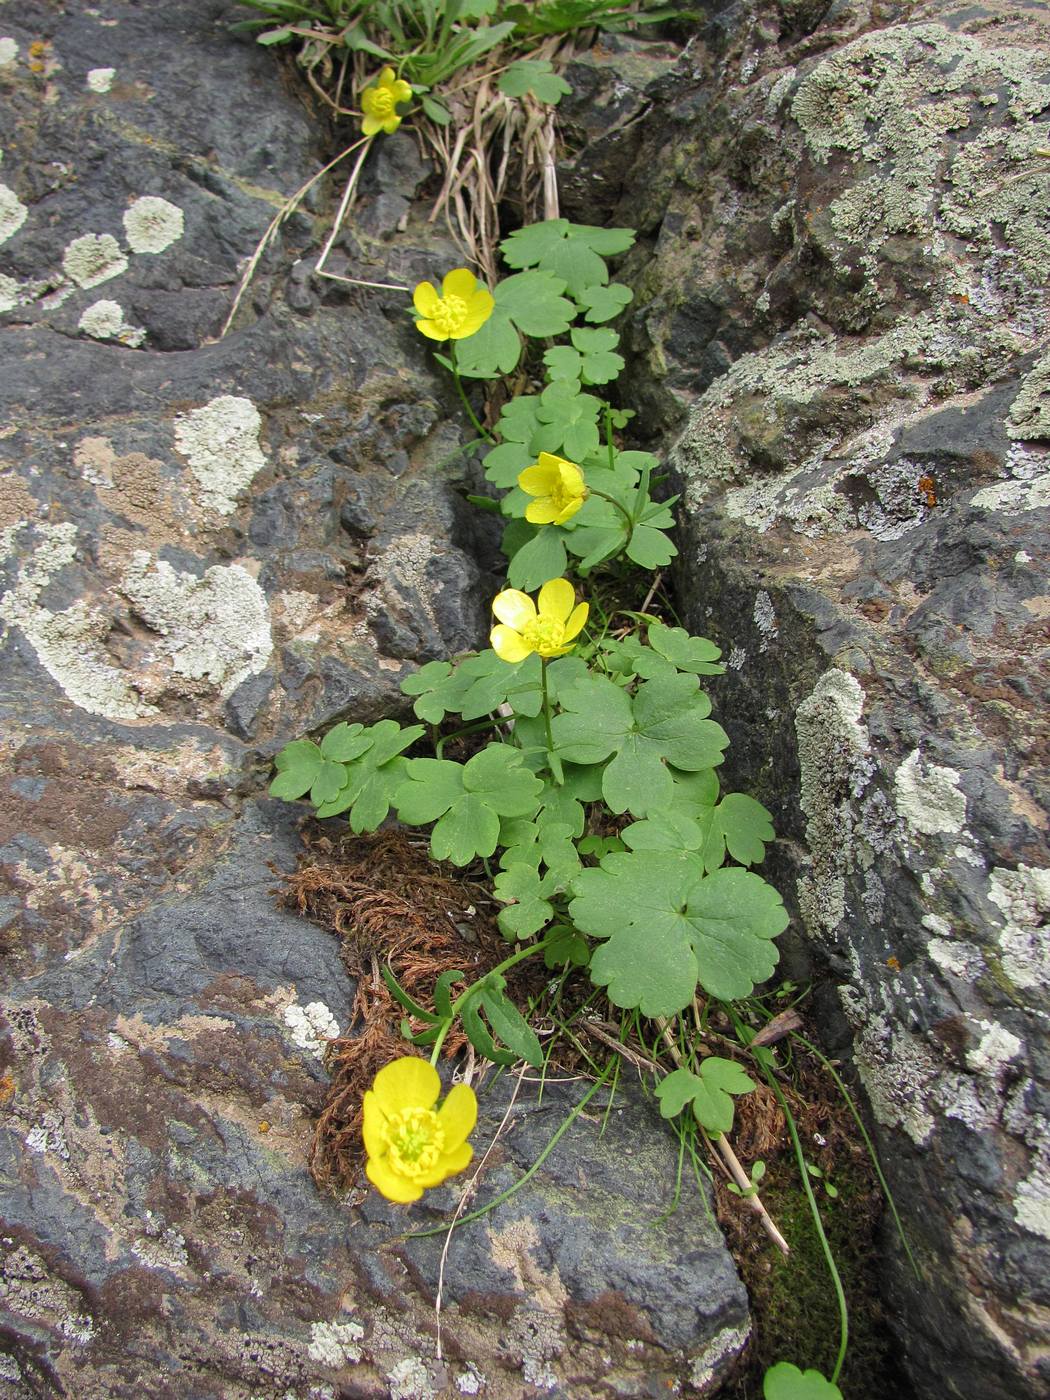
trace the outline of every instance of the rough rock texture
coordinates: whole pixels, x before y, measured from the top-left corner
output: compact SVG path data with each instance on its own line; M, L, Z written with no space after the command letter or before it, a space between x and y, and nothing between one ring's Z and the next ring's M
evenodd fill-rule
M285 200L330 157L323 120L307 112L269 53L229 33L225 0L0 4L0 626L2 948L5 994L0 1030L0 1396L130 1397L389 1397L660 1394L681 1381L702 1394L727 1370L747 1334L746 1299L699 1198L661 1224L652 1180L673 1181L676 1152L652 1107L627 1095L604 1140L583 1121L538 1182L457 1239L445 1271L445 1365L434 1361L435 1242L390 1243L407 1218L376 1204L320 1198L305 1171L312 1118L324 1095L323 1040L346 1028L352 994L330 936L276 908L268 891L298 851L293 808L261 799L275 747L344 715L366 721L394 708L405 665L476 644L483 632L487 588L455 486L468 470L454 451L469 435L406 316L404 292L365 290L311 276L336 185L315 188L263 258L231 334L219 337L243 268ZM402 133L377 150L354 221L328 260L333 272L408 286L461 260L413 202L428 172ZM480 1190L490 1197L538 1153L564 1101L527 1087Z
M627 267L639 294L629 316L638 420L654 434L683 426L672 460L687 503L679 578L690 624L726 647L731 669L716 702L731 734L733 773L776 811L780 886L798 908L791 967L831 971L838 993L824 997L830 1042L852 1052L879 1128L884 1160L923 1276L917 1280L890 1238L886 1282L919 1393L1011 1400L1045 1394L1050 1378L1050 1145L1046 1134L1049 881L1046 810L1046 532L1050 485L1050 15L1042 3L772 5L757 0L724 8L660 92L613 217L646 233Z

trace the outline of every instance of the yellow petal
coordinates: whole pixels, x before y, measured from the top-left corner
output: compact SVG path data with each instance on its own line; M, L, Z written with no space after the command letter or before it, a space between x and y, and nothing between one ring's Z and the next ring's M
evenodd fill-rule
M495 306L494 298L486 291L475 292L469 301L466 315L457 333L457 338L464 338L475 333L487 321Z
M514 664L521 661L531 654L532 649L517 632L508 626L498 625L490 631L490 645L502 661Z
M388 1199L397 1203L406 1204L419 1199L423 1193L423 1186L394 1172L384 1158L369 1158L366 1164L366 1174L374 1186Z
M442 294L446 297L454 295L466 300L472 296L477 286L477 279L468 269L459 268L451 271L445 275L442 285Z
M367 112L362 121L362 133L367 137L373 136L379 132L382 128L382 124L376 117Z
M589 612L589 605L586 601L579 604L574 608L565 625L564 640L568 641L576 637L585 625Z
M445 1136L446 1153L461 1146L472 1131L476 1123L478 1109L476 1096L473 1090L465 1084L456 1084L452 1088L438 1112L438 1119Z
M411 100L413 93L412 87L408 82L402 79L396 79L392 85L392 89L394 97L396 103L403 103Z
M417 1180L418 1185L426 1190L440 1184L449 1177L464 1170L469 1164L473 1155L473 1147L468 1143L464 1143L452 1151L443 1154L431 1171L420 1176Z
M369 1157L379 1157L387 1150L387 1143L385 1129L386 1117L374 1092L370 1090L365 1092L363 1100L363 1139L366 1152Z
M585 482L583 473L577 465L567 460L561 460L558 465L558 473L561 485L566 492L582 495L585 490Z
M536 607L531 598L522 591L515 589L507 589L500 592L492 602L492 611L498 620L511 628L519 631L536 617Z
M525 516L526 520L530 523L541 525L553 523L559 523L559 514L558 509L549 496L532 502L526 507Z
M395 80L394 69L389 66L385 66L381 71L377 84L381 86L390 86Z
M568 503L555 517L553 523L560 525L564 523L579 511L584 503L585 496L580 496Z
M425 336L435 341L443 341L448 338L446 331L436 324L435 322L423 319L416 322L416 328Z
M372 1087L378 1106L384 1113L391 1115L411 1107L431 1109L437 1101L441 1089L440 1078L435 1068L425 1060L414 1056L406 1056L385 1065L376 1075Z
M415 287L413 295L413 302L416 310L421 316L426 317L432 316L439 305L441 300L435 287L428 281L423 281Z
M387 134L392 134L399 126L401 122L401 118L395 114L391 114L382 124L383 131Z
M575 602L575 593L572 585L566 578L557 578L549 581L543 585L538 596L538 610L541 617L550 618L564 623L572 612Z
M538 463L527 467L520 473L517 479L518 486L529 495L536 496L550 495L558 478L557 467L553 468L546 464Z

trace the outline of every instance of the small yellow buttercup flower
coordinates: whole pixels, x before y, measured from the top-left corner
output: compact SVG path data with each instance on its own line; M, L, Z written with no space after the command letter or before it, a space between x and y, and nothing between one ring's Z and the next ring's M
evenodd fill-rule
M429 281L420 282L414 290L413 300L420 319L415 323L420 332L429 338L437 341L462 339L471 336L487 321L493 310L495 303L492 294L478 282L474 275L464 267L450 271L444 278L440 295Z
M525 494L538 498L528 504L525 513L526 520L537 525L563 524L581 508L588 494L583 472L575 463L550 453L540 452L537 463L525 468L518 476L518 485Z
M374 83L364 89L361 95L361 104L363 112L362 131L365 136L372 136L381 131L390 134L396 131L402 119L396 112L396 105L412 100L412 86L403 79L395 78L394 71L391 67L385 67Z
M440 1107L436 1107L442 1086L436 1069L429 1062L409 1055L394 1061L380 1069L363 1099L363 1136L367 1157L366 1172L370 1181L387 1199L402 1204L420 1199L424 1190L440 1185L446 1178L466 1169L474 1152L467 1139L477 1120L477 1100L472 1088L462 1083L453 1086Z
M572 584L564 577L546 582L539 591L537 604L525 593L515 589L507 589L498 594L492 604L492 610L499 622L490 632L490 644L499 657L508 663L518 663L534 652L545 658L561 656L571 651L576 638L586 622L590 606L586 602L577 604Z

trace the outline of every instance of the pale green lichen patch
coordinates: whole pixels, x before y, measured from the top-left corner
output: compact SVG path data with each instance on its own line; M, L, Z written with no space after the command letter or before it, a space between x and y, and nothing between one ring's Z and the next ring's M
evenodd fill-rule
M87 234L73 240L67 247L63 255L63 268L67 277L81 287L87 289L120 275L127 269L128 263L115 238L109 234Z
M811 695L797 708L796 721L800 770L800 804L806 820L806 834L811 860L810 872L798 881L799 906L809 929L818 936L831 937L845 916L845 877L855 863L855 831L858 823L857 800L863 795L873 772L869 736L862 720L864 693L857 679L841 669L832 668L821 677Z
M14 309L20 304L22 297L21 285L14 279L4 274L0 274L0 314Z
M169 659L172 676L214 687L224 699L246 678L264 669L273 649L268 606L265 595L254 578L239 564L211 567L199 578L191 573L175 570L167 561L153 561L147 551L136 551L121 581L121 590L147 625L160 636L159 652ZM161 679L160 688L168 689L168 680ZM191 693L200 687L190 684Z
M1050 172L1035 153L1046 144L1046 123L1035 120L1050 107L1050 58L1034 49L1006 46L994 47L935 23L887 28L865 36L829 55L801 80L790 107L812 154L824 162L836 151L847 152L866 173L831 206L831 224L839 237L870 246L899 233L932 236L943 228L992 248L992 224L1004 227L1007 244L1018 251L1030 276L1043 283L1048 279L1050 224L1046 217ZM994 89L1003 95L990 126L987 95Z
M16 61L18 53L18 44L14 39L8 36L4 36L0 38L0 67L4 67L12 65Z
M946 833L956 834L963 829L966 816L966 797L957 786L960 778L959 772L951 768L928 763L922 758L920 750L916 749L900 765L894 779L897 810L912 833L927 835Z
M1050 984L1050 938L1046 927L1050 917L1050 870L1021 864L1016 871L997 866L989 874L988 898L1001 912L1004 922L998 938L1002 968L1015 987L1024 990L1045 991Z
M135 200L123 215L123 222L129 247L136 254L158 254L182 237L184 229L184 217L182 209L166 200L156 196L144 196Z
M78 329L91 337L102 340L112 339L133 348L140 346L145 338L145 329L127 324L124 318L123 308L115 301L106 299L94 303L83 312L78 323Z
M1050 355L1045 355L1033 368L1024 380L1008 414L1006 428L1007 434L1013 438L1027 440L1050 440Z
M8 186L0 183L0 244L5 243L21 228L28 215L28 209Z
M82 600L55 614L38 602L41 594L53 577L76 558L76 526L70 523L54 525L41 524L34 527L37 545L23 566L14 587L0 598L0 620L21 630L43 666L72 702L91 713L114 719L133 719L157 713L155 708L132 690L122 672L112 664L103 647L111 626L109 619Z
M177 419L175 427L175 446L186 457L199 486L201 504L227 515L235 508L237 495L248 486L256 474L267 463L258 442L262 420L254 404L245 397L224 395Z
M86 78L86 85L89 90L100 94L104 94L110 91L115 75L115 68L96 68L88 71Z
M1050 1240L1050 1162L1039 1164L1019 1185L1014 1197L1016 1221L1026 1230Z
M309 1358L321 1365L336 1369L359 1363L364 1355L360 1344L365 1334L365 1328L357 1321L342 1322L317 1322L311 1325L311 1338L308 1348Z

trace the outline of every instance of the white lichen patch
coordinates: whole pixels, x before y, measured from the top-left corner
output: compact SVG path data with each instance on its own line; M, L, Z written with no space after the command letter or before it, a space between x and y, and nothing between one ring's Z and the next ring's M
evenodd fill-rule
M4 243L20 229L28 216L28 209L8 186L0 183L0 244Z
M263 669L273 651L269 612L264 592L242 565L212 566L200 577L175 569L165 561L154 562L147 551L135 551L119 587L148 626L161 636L159 650L170 659L171 672L187 680L205 682L225 698L245 679Z
M0 38L0 67L8 66L12 64L16 61L18 53L18 44L14 39L8 36L4 36Z
M1018 1056L1024 1048L1023 1041L998 1023L981 1021L980 1026L982 1033L978 1046L966 1052L967 1066L976 1073L992 1078L1000 1077L1008 1064Z
M186 457L199 486L200 504L224 514L232 513L237 495L247 487L266 461L259 444L262 417L250 399L238 396L224 395L177 419L175 427L175 446Z
M309 1051L319 1059L323 1057L328 1040L338 1037L340 1032L338 1023L329 1008L320 1000L301 1006L293 1003L284 1009L283 1018L291 1033L293 1042L300 1048Z
M129 247L136 254L156 254L163 251L184 235L184 217L182 209L161 197L153 196L144 196L135 200L123 215L123 222Z
M78 329L89 336L101 340L115 340L134 349L142 344L146 333L143 328L131 326L125 321L123 309L118 302L111 300L101 300L94 303L83 312L78 323Z
M66 248L63 255L63 269L67 277L81 288L88 289L120 275L127 269L128 262L115 238L109 234L86 234L72 241Z
M387 1375L390 1400L435 1400L439 1392L434 1386L424 1363L417 1358L407 1357L396 1365Z
M796 715L800 772L800 804L806 819L812 871L800 878L798 886L800 906L809 929L819 935L831 935L845 914L845 875L855 864L855 832L858 821L856 802L866 790L873 770L868 733L861 720L865 695L857 679L841 669L832 668L821 677L809 698L799 706Z
M998 938L1002 968L1017 988L1035 990L1050 985L1050 939L1047 935L1046 923L1050 914L1050 869L1031 867L1021 864L1016 871L996 867L990 872L988 898L1001 911L1005 922Z
M0 274L0 314L14 309L20 304L22 297L21 284L14 279L4 274Z
M762 636L763 640L760 646L760 651L765 652L770 641L774 640L778 634L778 629L771 599L769 593L765 590L760 590L757 594L752 616L755 625Z
M1006 431L1011 438L1026 440L1050 439L1050 355L1045 355L1033 368L1024 380L1007 416Z
M24 564L14 587L0 598L0 620L19 629L33 648L41 664L73 703L91 713L114 719L132 719L157 713L154 706L145 702L129 686L126 678L109 660L102 646L111 626L109 619L80 600L58 614L40 605L39 596L59 570L74 561L76 554L76 527L71 522L55 525L41 524L34 527L38 543Z
M184 1236L172 1226L164 1227L158 1223L152 1232L147 1222L147 1238L131 1242L132 1253L147 1267L153 1269L163 1269L173 1273L181 1273L189 1267L189 1260Z
M1040 1165L1018 1186L1014 1199L1015 1217L1019 1225L1029 1232L1050 1240L1050 1168Z
M729 1363L741 1353L750 1336L750 1325L746 1324L740 1327L726 1327L715 1335L700 1354L690 1359L690 1383L702 1396L711 1393L720 1385L727 1371Z
M928 942L926 951L931 960L940 968L951 975L971 981L982 975L986 969L984 957L976 946L965 941L952 941L941 938L933 938Z
M842 987L839 993L847 1018L855 1030L855 1059L876 1119L885 1126L902 1129L918 1146L927 1142L933 1133L937 1121L929 1103L929 1094L937 1079L938 1067L931 1054L919 1040L901 1027L895 1027L883 1016L874 1012L866 999L853 988Z
M1042 509L1050 505L1050 471L1032 480L1007 480L978 490L971 499L971 504L981 509L1010 514Z
M311 1340L308 1347L308 1356L316 1363L336 1369L360 1363L363 1353L360 1343L365 1334L363 1326L355 1321L345 1323L317 1322L311 1325Z
M89 70L86 76L86 85L88 89L96 93L103 94L110 92L115 75L115 69L102 67Z
M943 833L957 834L964 826L966 815L966 797L957 787L961 775L952 768L926 763L922 758L920 750L916 749L900 765L894 779L897 810L912 833L929 835Z
M464 1395L475 1396L480 1394L486 1382L484 1374L479 1371L473 1363L467 1362L468 1369L456 1376L455 1381L456 1387L460 1394Z

